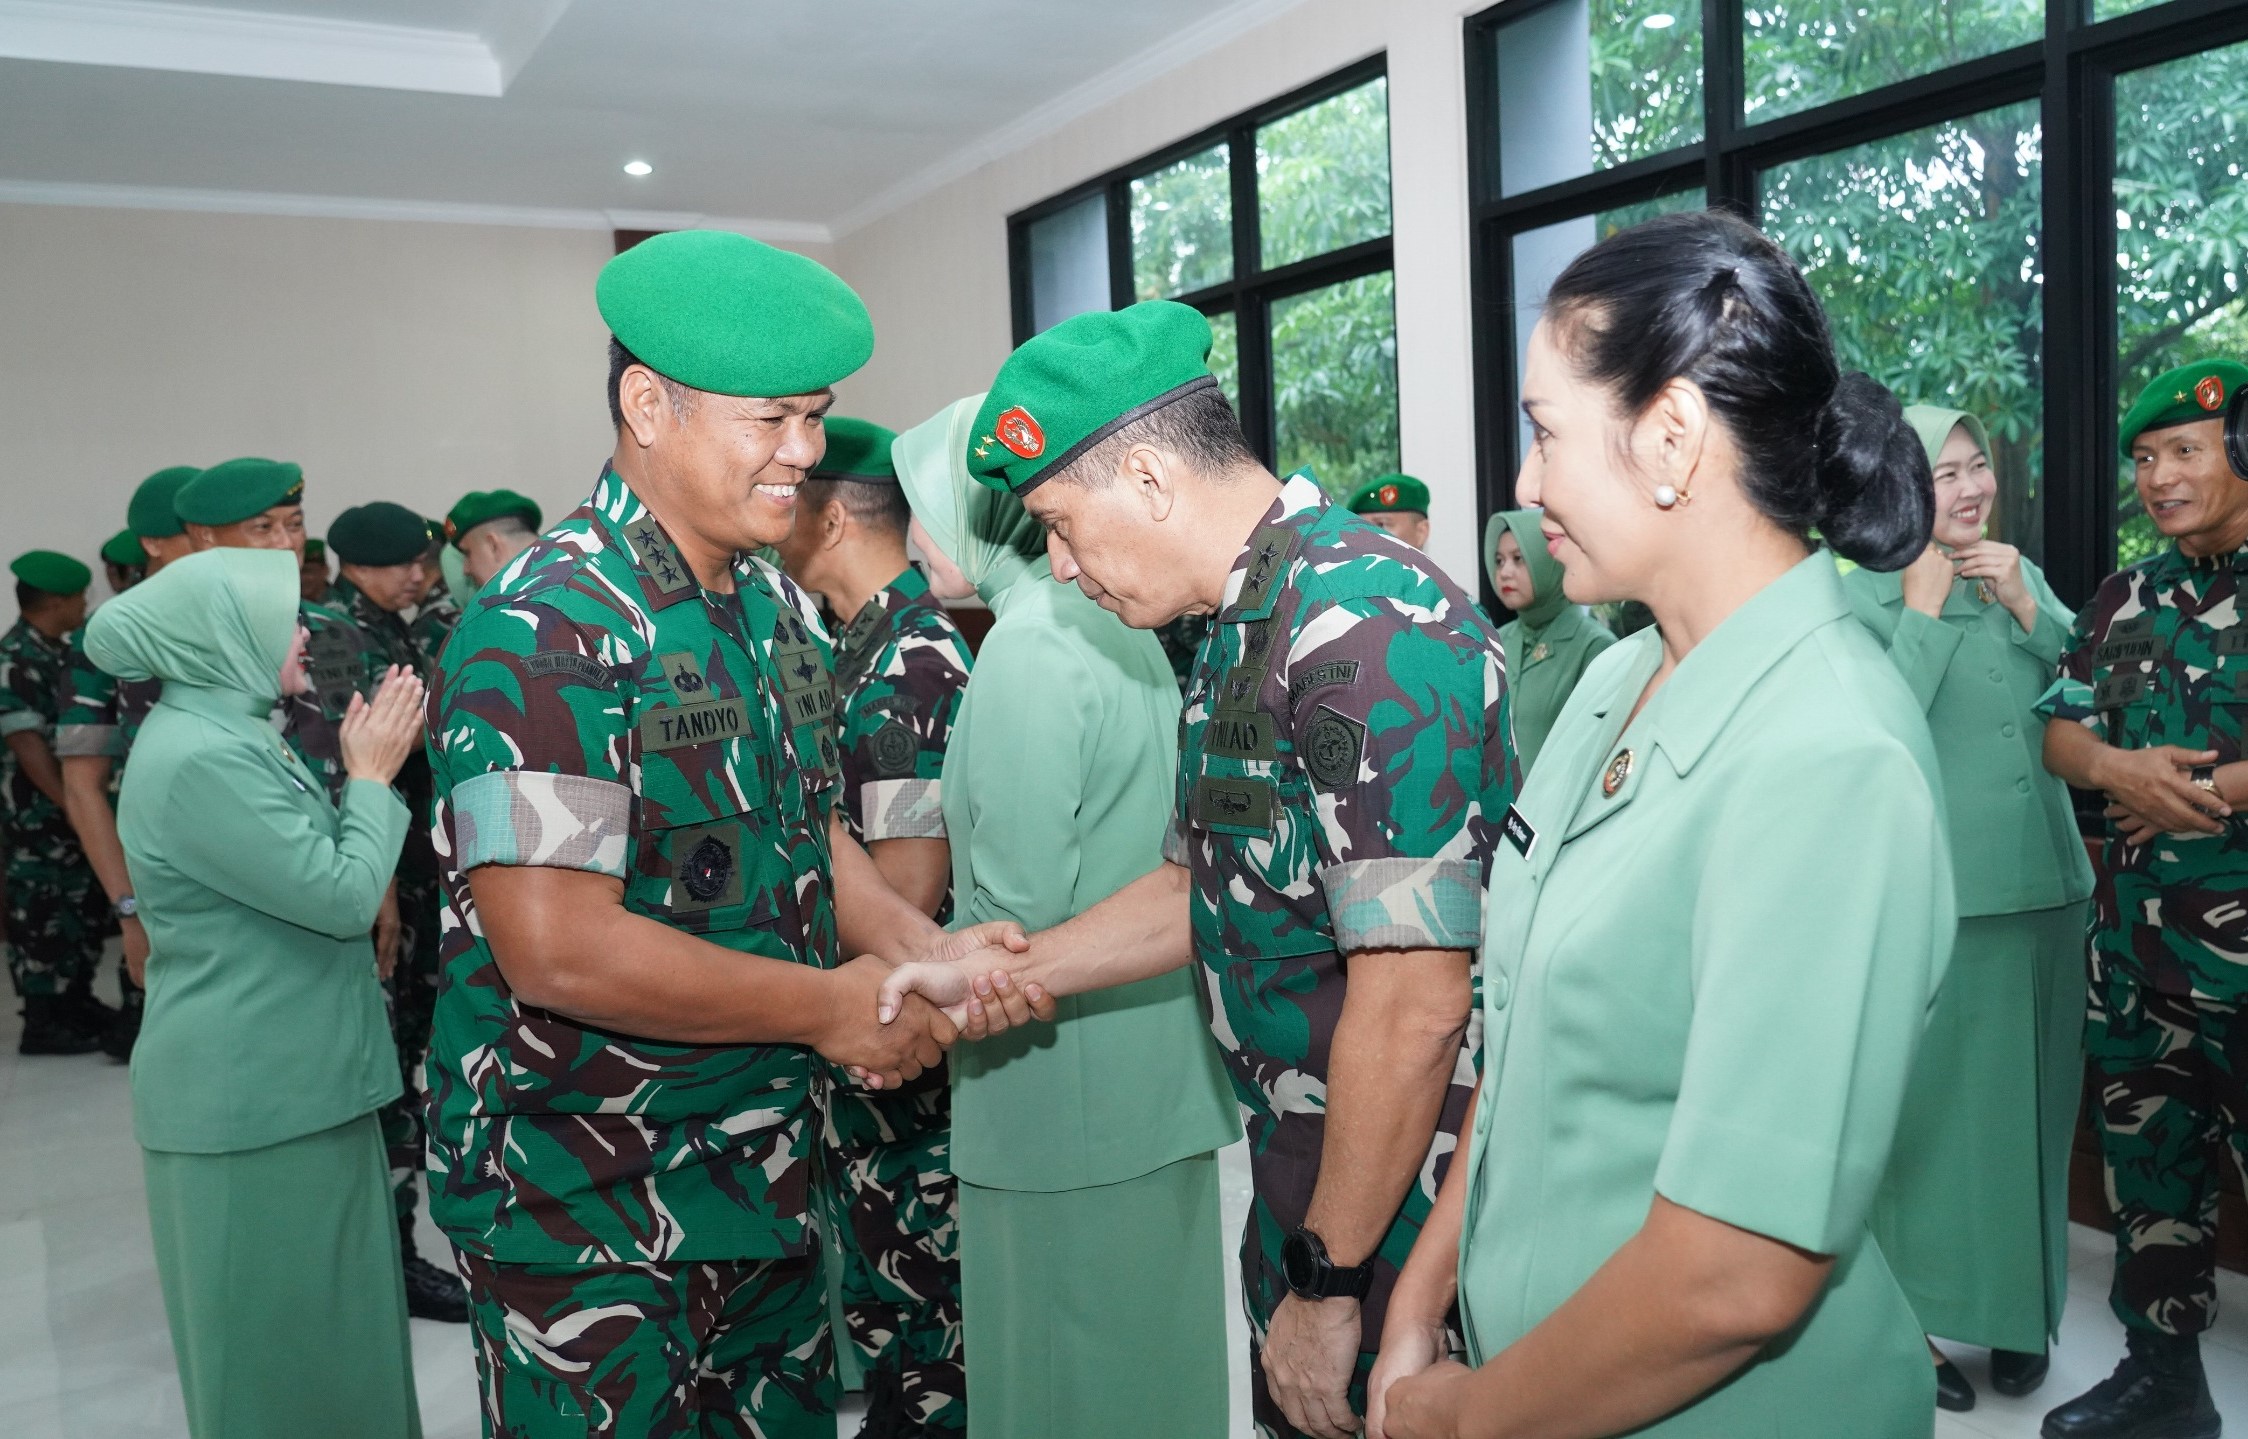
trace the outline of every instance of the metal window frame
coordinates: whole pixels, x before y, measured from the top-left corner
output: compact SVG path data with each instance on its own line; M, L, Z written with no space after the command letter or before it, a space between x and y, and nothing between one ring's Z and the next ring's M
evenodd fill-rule
M1130 207L1131 183L1224 142L1228 147L1233 249L1232 277L1226 282L1173 297L1210 315L1229 312L1236 316L1239 411L1245 438L1267 465L1275 464L1276 424L1269 322L1273 303L1291 296L1393 268L1393 238L1387 235L1267 270L1262 264L1256 169L1256 132L1262 127L1387 75L1386 53L1376 53L1013 213L1007 217L1012 324L1017 345L1034 335L1030 261L1030 227L1095 195L1106 198L1112 309L1134 303Z
M1758 173L1781 164L1878 141L2006 104L2039 100L2043 140L2041 247L2044 270L2044 568L2059 594L2080 604L2114 565L2116 331L2113 190L2115 155L2114 81L2118 75L2248 39L2248 0L2174 0L2104 21L2091 20L2091 0L2048 0L2043 39L1882 88L1751 125L1740 122L1745 83L1742 0L1702 0L1704 138L1696 144L1515 196L1499 194L1496 31L1554 0L1502 0L1465 20L1479 520L1508 506L1521 458L1513 411L1512 238L1525 231L1701 184L1710 203L1758 217Z

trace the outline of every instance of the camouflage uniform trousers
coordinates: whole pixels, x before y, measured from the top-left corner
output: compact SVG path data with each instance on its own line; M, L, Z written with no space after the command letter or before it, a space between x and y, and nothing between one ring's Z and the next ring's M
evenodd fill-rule
M419 1198L419 1175L425 1164L426 1136L422 1068L431 1041L439 974L440 886L434 875L416 876L402 869L397 880L401 932L398 961L384 991L404 1086L400 1097L378 1111L397 1215L402 1230L410 1234Z
M2086 1047L2101 1084L2096 1111L2108 1203L2116 1222L2116 1258L2110 1306L2128 1328L2172 1334L2197 1334L2212 1325L2217 1308L2214 1273L2219 1191L2228 1154L2237 1174L2248 1158L2248 1026L2238 1005L2160 992L2109 966L2094 974Z
M843 1322L866 1370L869 1439L919 1439L923 1435L962 1434L967 1426L958 1240L957 1181L949 1166L950 1092L942 1069L900 1094L877 1096L834 1083L826 1109L825 1145L832 1181L825 1188L840 1242Z
M512 1264L461 1254L484 1407L484 1433L492 1439L833 1439L837 1396L822 1267L815 1250L809 1257L764 1261L621 1262L583 1265Z
M15 816L1 830L7 843L6 918L10 978L19 996L51 996L91 982L107 935L114 931L109 902L59 808L43 802L32 814Z

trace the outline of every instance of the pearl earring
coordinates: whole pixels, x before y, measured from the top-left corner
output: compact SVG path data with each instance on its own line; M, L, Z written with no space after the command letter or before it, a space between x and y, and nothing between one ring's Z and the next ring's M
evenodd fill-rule
M1658 507L1668 510L1676 506L1680 498L1678 491L1668 483L1656 486L1653 497Z

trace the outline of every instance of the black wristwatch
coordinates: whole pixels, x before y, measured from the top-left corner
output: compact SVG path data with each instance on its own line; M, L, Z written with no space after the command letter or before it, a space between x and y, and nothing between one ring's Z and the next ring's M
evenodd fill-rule
M1292 1294L1305 1301L1338 1298L1363 1299L1370 1289L1372 1278L1372 1261L1348 1268L1333 1265L1321 1237L1300 1225L1285 1238L1282 1251L1283 1278Z

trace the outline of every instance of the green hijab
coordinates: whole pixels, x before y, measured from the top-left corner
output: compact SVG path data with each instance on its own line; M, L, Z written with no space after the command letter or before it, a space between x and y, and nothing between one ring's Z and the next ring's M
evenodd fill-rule
M294 554L284 550L223 548L187 555L100 607L86 626L85 645L89 657L101 670L126 681L157 680L241 697L246 712L263 713L280 695L279 671L296 634L300 599L298 567Z
M984 395L974 395L955 402L918 426L898 436L892 447L892 458L911 511L931 539L989 605L1027 575L1048 573L1043 528L1013 495L989 488L970 477L965 461Z
M1483 548L1487 572L1496 590L1498 543L1503 532L1512 531L1523 553L1534 590L1533 603L1515 615L1527 630L1539 631L1551 622L1568 603L1563 588L1564 568L1551 554L1541 528L1541 510L1524 509L1495 513L1487 523Z
M1979 418L1965 411L1916 404L1905 408L1902 415L1922 441L1929 463L1933 466L1954 428L1963 425L1987 459L1993 458L1988 433Z

